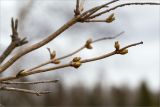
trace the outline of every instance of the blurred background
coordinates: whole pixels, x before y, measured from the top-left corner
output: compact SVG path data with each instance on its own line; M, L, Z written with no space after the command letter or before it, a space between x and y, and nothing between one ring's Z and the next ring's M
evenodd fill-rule
M85 64L82 65L79 69L69 68L62 69L52 72L48 72L29 76L18 81L32 81L50 79L56 79L61 80L55 84L51 84L28 86L14 86L16 87L39 90L53 90L53 93L39 97L32 95L20 93L0 92L0 104L7 106L82 106L159 106L160 94L160 83L159 54L160 19L160 6L151 6L145 5L143 6L127 6L110 12L100 17L102 20L114 12L116 19L112 24L104 23L78 23L64 32L53 41L42 47L41 48L26 55L19 60L4 73L0 76L8 76L14 74L20 70L26 68L30 68L48 60L49 56L48 52L46 48L48 47L56 51L58 57L65 55L75 50L83 45L88 38L97 39L103 37L111 37L125 30L125 33L116 39L100 42L93 45L95 47L91 50L84 50L70 58L63 61L65 62L69 61L75 56L80 56L83 58L90 58L112 51L114 48L114 42L118 40L122 46L137 42L143 41L144 45L137 46L129 49L129 53L123 56L117 55L101 60ZM74 16L75 0L0 0L0 55L6 48L11 40L10 36L11 32L10 23L11 17L18 18L19 20L19 33L21 37L27 37L29 41L28 44L16 49L9 58L25 47L36 43L51 34L64 24ZM84 8L86 11L92 7L105 3L105 0L86 0ZM139 0L123 0L112 5L111 7L124 2L139 2ZM157 0L141 0L141 2L160 2Z

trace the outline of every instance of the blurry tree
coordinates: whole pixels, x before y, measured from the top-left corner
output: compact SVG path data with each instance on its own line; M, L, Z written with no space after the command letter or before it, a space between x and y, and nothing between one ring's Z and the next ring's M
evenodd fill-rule
M127 92L125 89L120 89L113 87L112 90L112 95L111 93L112 96L111 97L113 102L112 106L123 106L123 107L127 106L127 101L128 103L127 99L128 101ZM123 96L123 97L122 98L122 96Z
M149 90L147 85L146 82L142 82L139 88L139 91L138 92L136 105L139 106L153 106L153 100L152 102L153 97L152 99L152 94Z

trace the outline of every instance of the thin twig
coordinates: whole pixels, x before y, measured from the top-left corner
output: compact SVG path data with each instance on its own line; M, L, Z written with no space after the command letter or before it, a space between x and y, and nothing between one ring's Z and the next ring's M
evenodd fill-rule
M123 31L118 34L112 37L105 37L97 39L92 42L92 44L102 41L110 39L113 39L123 34L125 32ZM81 46L80 48L73 52L69 54L58 58L58 60L61 60L71 56L77 53L86 48L85 45Z
M4 86L2 86L1 88L0 86L0 91L7 91L16 92L20 92L25 93L34 94L38 96L45 94L48 94L52 92L50 91L37 91L25 89L16 88Z
M31 85L43 83L57 83L59 81L57 80L46 80L44 81L29 82L16 82L8 81L4 81L0 82L2 84L21 84L19 85L23 84L26 85L24 84L29 85L27 84Z
M28 76L29 75L40 73L44 72L51 71L58 69L66 68L67 67L71 67L72 65L70 62L68 63L59 65L52 67L47 68L38 70L34 70L30 72L24 72L24 74L20 76L13 76L0 78L0 82L3 81L12 80ZM88 59L81 60L80 63L85 63L94 61L109 57L113 55L117 54L117 51L115 50L111 52L100 56ZM118 50L121 51L131 47L138 45L143 44L143 42L139 42L137 43L133 43L135 44L128 45Z
M79 4L80 6L79 0L76 0L76 9L74 10L75 16L76 16L80 15Z
M79 6L80 4L79 0L76 0L76 10L79 10Z
M82 14L83 18L82 16L81 20L79 20L79 22L83 22L89 18L87 17L89 17L101 9L111 4L119 1L120 0L115 0L111 1L102 5L95 7L91 9L90 9Z
M114 51L113 51L107 54L100 56L88 59L85 59L81 61L81 63L85 63L94 61L106 58L111 56L117 54L116 50ZM142 40L141 42L135 43L124 47L120 49L121 50L119 51L124 50L130 47L136 46L142 44L143 44Z
M97 11L101 9L104 7L108 6L109 5L118 1L120 0L114 0L112 1L99 6L94 7L88 10L82 14L83 16L87 14L92 12L94 10L98 10ZM95 12L96 12L96 11L95 11Z
M45 69L37 70L29 72L27 72L29 73L25 75L27 75L30 74L28 75L33 74L43 72L54 70L67 67L72 65L69 63L67 64L65 64L54 67L47 68ZM104 55L92 58L88 59L85 59L81 61L81 63L85 63L98 60L109 57L110 56L117 54L116 51L113 51L107 54L104 54ZM122 48L119 50L123 50L128 48L134 46L141 44L143 44L143 42L137 42L139 43L135 43Z
M115 35L116 36L110 37L106 37L100 38L96 40L93 41L93 43L94 43L104 40L114 39L120 36L126 32L123 31L121 32L120 33Z
M97 19L93 20L85 20L82 22L89 22L87 23L94 22L101 22L110 23L110 22L105 21L107 20L100 20Z
M120 7L122 7L132 5L160 5L160 3L154 3L150 2L152 3L127 3L121 4L111 8L98 13L89 17L88 19L92 19L101 15L107 13Z
M85 0L81 0L80 4L79 5L79 10L82 12L84 9Z
M81 51L86 48L85 45L85 44L79 48L71 53L68 54L64 56L58 58L55 60L61 60L69 57L76 54L77 53ZM125 32L123 31L118 34L112 37L105 37L94 40L92 43L93 44L100 41L111 39L113 39L123 34ZM30 71L31 71L39 68L48 64L52 63L52 60L48 60L50 61L47 61L37 66L30 69L27 70Z

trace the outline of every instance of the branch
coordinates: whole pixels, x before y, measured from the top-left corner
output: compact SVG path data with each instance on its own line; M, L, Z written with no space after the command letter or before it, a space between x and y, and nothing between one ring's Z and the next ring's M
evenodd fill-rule
M76 9L74 10L75 16L76 16L80 15L79 4L80 6L79 0L76 0Z
M10 44L7 48L2 54L0 57L0 64L11 54L14 49L27 43L29 42L25 39L27 38L21 38L23 39L20 38L17 31L18 27L18 21L16 18L15 22L13 18L11 20L11 27L12 31L11 38L12 39Z
M79 16L77 15L81 15L81 14L84 9L84 6L83 8L85 0L76 0L76 9L74 11L75 17Z
M54 39L63 32L67 29L73 25L78 22L82 22L86 20L94 18L102 14L106 13L119 7L122 7L128 5L141 5L145 4L154 5L160 5L159 3L130 3L122 4L105 11L101 12L97 14L93 15L95 13L99 10L115 2L120 1L118 0L114 0L112 1L107 3L93 8L73 18L65 24L55 32L43 40L24 49L24 50L20 52L15 55L0 67L0 73L4 72L6 69L10 67L13 63L26 54L27 54L45 45Z
M76 54L77 53L81 51L86 48L88 48L86 46L87 40L86 43L82 46L76 50L71 53L66 55L52 60L51 58L50 60L43 63L39 65L28 70L26 71L31 71L39 68L46 65L51 63L55 61L56 60L58 60L59 61L69 57ZM123 34L125 32L123 31L118 34L112 37L105 37L92 41L92 43L88 45L90 45L96 43L97 42L110 39L114 39ZM50 53L51 53L51 52L50 51Z
M42 81L30 82L17 82L5 81L1 81L0 83L3 84L16 84L16 85L20 84L21 86L21 84L25 85L29 85L27 84L31 85L43 83L57 83L59 81L57 80L44 80L46 81Z
M160 3L153 3L149 2L151 3L127 3L121 4L111 8L98 13L89 17L88 19L92 19L101 15L107 13L120 7L122 7L132 5L160 5Z
M95 13L101 9L109 6L109 5L119 1L120 0L113 0L109 2L99 6L95 7L91 9L90 9L82 14L83 17L78 21L80 22L84 22L85 20L89 20L88 19L91 15Z
M106 20L85 20L87 21L83 21L86 22L106 22Z
M26 48L22 51L18 53L11 58L5 63L2 65L1 65L0 69L0 73L4 72L6 69L10 67L13 63L26 54L27 54L45 45L54 39L63 32L67 29L73 25L78 22L83 22L87 20L91 19L108 12L112 10L115 10L116 8L125 6L130 5L148 5L146 4L151 5L160 5L160 3L127 3L119 5L116 6L107 10L100 12L96 14L93 13L95 13L101 9L106 7L111 4L116 2L120 0L114 0L112 1L107 3L93 8L73 18L61 27L56 31L41 41Z
M22 51L18 53L15 55L0 67L0 73L4 72L6 69L10 67L13 63L26 54L27 54L45 45L49 42L51 41L67 29L71 26L75 24L80 17L81 16L73 18L65 24L55 32L43 40L26 48Z
M16 88L4 86L2 86L1 88L0 86L0 91L7 91L16 92L20 92L25 93L34 94L38 96L45 94L48 94L52 92L50 91L37 91L24 89Z
M127 47L128 48L138 45L143 44L143 42L139 42L137 43L136 43L129 45L117 50L115 50L109 53L96 57L88 59L80 60L80 59L79 57L76 63L75 61L74 63L75 59L74 57L73 61L69 62L70 63L63 64L53 67L43 69L30 71L30 72L25 71L25 70L20 72L15 76L6 77L2 78L0 78L0 82L3 81L12 80L28 76L29 75L40 73L54 70L59 69L65 68L68 67L73 67L77 68L83 63L91 62L94 61L98 60L112 56L116 54L120 54L123 55L127 53L128 53Z

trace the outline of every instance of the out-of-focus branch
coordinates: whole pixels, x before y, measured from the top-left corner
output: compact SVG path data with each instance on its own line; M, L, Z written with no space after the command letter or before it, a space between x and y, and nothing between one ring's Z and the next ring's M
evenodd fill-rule
M50 91L37 91L25 89L16 88L4 86L1 86L0 89L0 91L5 91L18 92L25 93L34 94L38 96L45 94L48 94L52 92Z
M19 82L5 81L1 81L0 83L3 84L10 84L23 85L29 85L27 84L31 85L43 83L57 83L59 81L57 80L43 80L45 81L41 81L31 82Z
M12 80L28 76L29 75L31 75L44 72L57 70L58 69L66 68L67 67L71 67L78 68L81 64L94 61L106 58L112 56L116 54L120 54L123 55L127 53L128 53L127 47L128 48L138 45L143 44L143 42L139 42L137 43L133 43L135 44L128 45L122 48L121 49L118 43L118 49L116 45L115 48L117 49L109 53L96 57L88 59L83 59L82 61L80 57L77 57L72 60L74 61L72 61L68 63L59 65L52 67L42 69L34 70L29 72L24 70L19 72L16 76L12 76L8 77L0 78L0 82L3 81Z
M11 54L14 49L27 43L29 42L25 39L27 38L21 38L19 37L17 29L18 29L18 21L16 18L15 22L13 18L11 20L11 27L12 31L11 38L12 39L10 44L7 48L2 54L0 57L0 64Z

